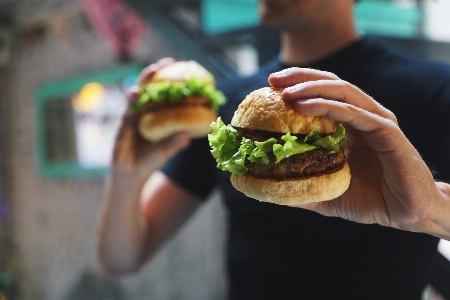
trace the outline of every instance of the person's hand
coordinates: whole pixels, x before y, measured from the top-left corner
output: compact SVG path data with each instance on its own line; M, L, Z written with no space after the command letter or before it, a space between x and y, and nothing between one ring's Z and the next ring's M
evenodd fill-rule
M174 62L174 58L163 58L143 69L139 75L138 85L132 87L127 91L128 107L123 116L116 139L113 154L113 168L124 170L132 172L138 170L149 174L159 168L176 153L187 146L190 142L190 135L182 131L160 142L151 142L144 139L138 132L137 127L140 115L132 111L131 106L137 101L139 94L139 86L147 83L160 68Z
M436 235L435 219L438 210L449 211L449 201L442 201L444 193L439 188L440 183L435 182L430 171L416 150L400 129L394 114L355 86L340 79L334 74L310 69L290 68L269 76L269 82L272 87L284 88L282 95L285 101L292 103L294 110L305 115L324 116L341 122L346 129L348 140L345 149L351 172L351 182L348 190L341 196L333 200L299 206L327 216L334 216L366 224L375 223L396 228L412 231L431 232Z
M100 213L98 234L99 236L98 249L101 266L105 273L110 275L123 274L134 272L145 263L195 209L200 203L195 197L177 186L157 170L180 150L188 145L191 138L189 134L180 132L164 140L157 142L146 141L138 132L138 122L141 115L132 109L139 95L139 86L147 83L160 68L175 61L169 58L160 60L143 69L139 77L139 81L135 87L131 88L127 95L129 106L125 112L116 138L113 155L113 159L108 176L105 181L105 185L103 205Z

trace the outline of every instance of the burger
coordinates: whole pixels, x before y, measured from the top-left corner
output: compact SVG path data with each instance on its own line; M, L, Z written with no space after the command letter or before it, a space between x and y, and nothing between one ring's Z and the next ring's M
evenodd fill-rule
M348 188L350 181L350 170L342 146L346 141L344 126L335 121L323 116L306 116L295 112L290 104L282 100L281 94L282 90L269 87L265 87L254 91L247 96L238 107L229 125L225 125L219 116L211 125L213 131L208 136L211 152L217 163L218 168L232 173L230 178L233 187L242 192L249 197L262 201L291 206L301 204L331 200L343 194Z
M212 131L210 125L217 117L218 108L226 102L223 94L215 88L215 81L213 75L198 63L194 61L177 61L160 68L152 77L150 81L140 85L139 97L132 110L139 115L138 132L146 139L152 141L158 141L181 131L188 131L193 138L203 137Z

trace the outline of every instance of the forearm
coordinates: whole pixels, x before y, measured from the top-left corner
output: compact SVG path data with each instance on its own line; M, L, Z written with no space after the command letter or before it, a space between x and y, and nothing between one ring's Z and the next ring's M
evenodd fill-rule
M139 203L141 191L146 178L142 176L133 175L125 176L122 174L117 174L113 169L107 180L105 190L104 200L100 218L98 237L98 253L101 265L105 273L109 275L118 275L131 272L137 269L142 262L143 243L145 234L139 211Z

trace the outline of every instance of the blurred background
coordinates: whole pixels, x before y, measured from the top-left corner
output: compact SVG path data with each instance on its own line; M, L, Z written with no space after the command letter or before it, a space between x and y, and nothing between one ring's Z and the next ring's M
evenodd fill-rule
M0 0L0 299L53 299L62 300L83 299L225 299L226 293L223 260L224 236L226 216L217 192L212 193L211 198L178 234L138 274L119 279L109 279L102 276L96 259L96 233L97 217L103 195L103 185L111 155L111 148L121 114L125 108L124 90L134 83L141 68L163 57L197 60L211 71L218 80L240 74L250 74L279 51L277 33L259 25L256 0ZM385 42L420 56L450 63L450 0L361 0L356 5L356 19L361 32L379 37ZM424 299L450 299L450 245L443 241L439 246L440 254L436 259L429 285L422 295Z

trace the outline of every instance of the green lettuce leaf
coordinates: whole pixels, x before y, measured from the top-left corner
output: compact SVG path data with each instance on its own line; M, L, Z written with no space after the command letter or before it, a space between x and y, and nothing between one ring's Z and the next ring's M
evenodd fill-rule
M214 79L215 78L211 77L207 79L192 78L185 82L172 82L168 81L154 82L140 88L138 101L134 104L133 109L136 113L145 104L150 101L158 103L161 103L165 101L174 102L180 101L183 97L190 96L203 96L211 101L211 107L216 113L221 105L225 104L226 99L223 93L215 88Z
M212 148L211 152L217 163L217 167L221 170L228 171L239 174L243 174L247 172L247 168L244 166L246 155L253 149L246 149L246 147L251 147L252 145L251 141L243 141L244 137L236 129L229 125L224 124L220 117L218 117L217 121L212 123L211 126L213 130L208 136L209 143Z
M309 144L321 147L327 149L331 152L337 152L340 146L346 141L345 130L343 126L340 124L337 130L333 135L322 137L319 134L320 127L316 127L306 136L304 141Z
M343 126L339 125L338 130L332 135L323 137L319 136L320 126L315 127L303 140L299 141L297 137L287 133L280 138L286 143L280 145L275 138L271 138L266 141L262 142L253 141L247 138L230 125L225 125L219 116L217 120L211 124L213 131L208 136L209 145L211 146L211 152L217 163L217 167L221 170L230 172L234 174L244 174L248 171L245 165L246 160L255 163L266 165L270 162L267 154L274 153L276 158L275 163L279 163L282 160L292 155L304 153L319 148L324 148L332 153L338 151L339 147L346 142L345 131Z
M316 149L319 146L312 145L307 143L303 141L298 141L298 137L292 136L289 132L280 138L285 141L285 145L277 144L274 147L273 152L276 158L275 164L279 162L283 159L288 157L292 155L299 154Z

